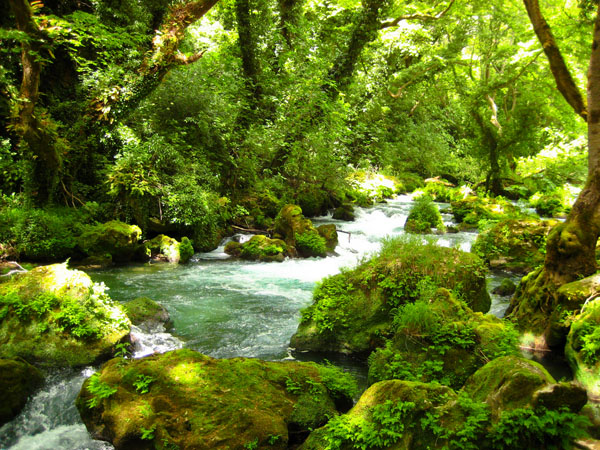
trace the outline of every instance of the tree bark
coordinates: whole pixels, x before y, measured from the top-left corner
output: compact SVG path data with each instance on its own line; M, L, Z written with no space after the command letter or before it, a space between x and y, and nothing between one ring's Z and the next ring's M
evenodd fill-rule
M587 110L584 99L579 89L575 83L560 51L549 25L543 16L540 9L538 0L523 0L535 32L541 44L549 62L551 71L555 79L556 83L558 89L565 99L578 115L587 121Z
M21 147L23 152L28 155L30 167L30 173L26 181L26 192L30 200L39 206L50 202L62 167L62 162L57 145L57 135L52 129L53 124L49 118L44 116L41 111L35 111L39 98L39 88L42 70L41 55L43 34L34 19L34 12L27 0L10 0L10 6L15 16L18 30L27 34L29 39L22 43L21 57L22 69L22 79L15 128L21 139Z
M543 335L542 345L561 346L568 330L563 317L568 311L558 303L556 292L561 285L592 275L598 270L595 254L596 246L600 232L600 48L600 4L595 21L588 77L587 99L590 113L586 113L588 128L588 175L585 187L580 194L565 222L554 228L548 236L544 266L534 273L523 279L507 311L507 316L516 319L521 328L530 330Z
M280 17L280 29L289 49L293 48L294 34L294 28L297 26L301 0L278 0L279 13Z

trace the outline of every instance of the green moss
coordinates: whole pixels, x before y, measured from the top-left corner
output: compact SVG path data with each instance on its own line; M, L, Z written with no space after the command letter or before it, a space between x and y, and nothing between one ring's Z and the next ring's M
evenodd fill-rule
M170 321L169 315L167 311L163 306L152 300L146 297L140 297L123 304L127 315L133 324L138 325L147 322L160 323L164 324L168 327L173 324Z
M529 272L544 262L546 242L549 232L558 223L554 221L542 221L531 219L507 219L494 224L480 232L474 244L472 250L484 259L494 268L520 273L525 273Z
M50 365L78 365L89 364L101 357L110 354L112 347L129 332L130 323L121 307L110 299L104 285L93 283L85 273L67 268L64 263L48 266L42 266L23 274L18 275L9 281L0 285L0 304L5 314L0 324L0 356L7 357L20 356L28 360Z
M325 239L326 247L328 251L334 251L338 244L338 235L336 226L333 224L325 224L318 227L317 226L317 230L320 236Z
M174 263L178 263L181 259L180 254L180 244L177 240L161 234L143 244L150 253L151 258L155 259L164 260Z
M345 203L340 206L336 208L333 214L332 218L336 220L349 221L354 221L355 219L354 206L350 203Z
M420 234L427 233L431 233L432 228L436 228L439 232L444 232L445 228L439 211L432 198L428 195L423 195L416 198L411 208L404 227L407 232Z
M191 242L188 238L184 236L181 241L179 248L180 258L179 262L182 264L186 264L191 258L194 254L194 250L193 246Z
M310 231L309 231L295 235L296 248L300 255L306 257L324 257L327 253L327 242L318 232Z
M600 395L600 300L593 300L586 305L582 313L575 317L570 329L567 340L565 351L567 358L576 378L587 388L592 395L596 396Z
M451 202L452 212L456 221L462 223L463 227L470 228L476 228L481 221L499 221L504 219L508 216L522 216L519 209L507 201L499 197L493 198L471 196Z
M411 303L420 298L430 298L438 287L445 287L454 291L457 296L475 309L485 311L489 309L490 299L485 286L485 270L480 259L475 255L457 250L440 247L432 243L424 244L418 239L403 238L386 241L379 255L355 268L325 279L318 285L313 296L314 303L302 312L302 319L297 332L292 339L292 347L320 351L337 351L345 353L358 353L372 350L383 343L383 338L393 332L393 310L406 303Z
M146 432L147 446L159 446L165 440L182 448L206 449L221 448L242 448L249 443L256 442L256 448L287 449L290 433L307 433L309 427L321 426L337 413L333 394L344 395L338 388L349 375L337 371L335 383L328 379L328 369L312 363L284 362L279 363L240 358L217 360L190 350L179 350L138 360L113 359L102 367L97 379L109 388L105 392L117 390L104 398L94 397L89 388L91 381L85 381L77 400L77 407L89 430L107 437L118 448L131 448L140 443L144 430L153 430L151 436ZM139 388L141 380L152 380L144 386L145 393ZM98 403L89 409L90 398L98 398ZM290 391L290 382L298 388ZM337 388L330 392L331 385Z
M143 245L138 243L141 237L141 229L135 225L129 225L125 223L117 221L111 221L106 223L93 226L87 226L77 240L78 246L85 255L92 256L110 254L112 258L115 262L125 262L140 258L145 254Z
M225 253L236 257L240 257L247 260L270 262L275 261L281 262L288 254L288 247L285 242L279 239L271 239L263 235L255 235L248 241L242 244L232 241L225 246Z
M374 351L369 358L369 379L371 383L387 379L400 379L425 382L436 381L454 388L460 388L469 376L488 361L500 356L518 354L518 335L511 326L492 316L485 316L480 313L474 313L461 302L457 301L448 291L440 289L433 299L426 302L421 300L401 306L395 314L394 323L396 330L393 337L385 346Z

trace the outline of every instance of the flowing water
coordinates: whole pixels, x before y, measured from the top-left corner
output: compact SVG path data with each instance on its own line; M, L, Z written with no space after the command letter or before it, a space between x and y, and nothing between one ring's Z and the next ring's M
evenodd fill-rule
M223 245L211 253L197 254L189 265L143 264L90 272L92 280L106 284L113 299L125 302L141 296L149 297L166 306L174 322L173 335L161 330L134 330L137 346L135 356L139 357L155 352L162 352L184 346L218 358L244 356L276 361L295 358L306 359L310 357L292 354L288 344L298 325L301 309L309 305L315 284L324 277L337 273L344 267L353 267L363 258L377 251L383 238L401 234L411 203L409 195L401 197L368 209L357 209L356 222L341 222L324 217L313 220L317 224L334 222L340 231L336 256L324 258L288 259L281 263L263 263L230 260L223 252ZM83 380L94 372L92 367L82 371L53 373L16 419L0 428L0 449L33 449L96 450L113 448L108 444L91 440L80 420L74 402ZM476 236L472 233L455 233L438 237L438 245L455 246L468 252ZM364 381L364 370L359 363L348 358L335 361ZM492 312L501 317L506 307L506 300L494 296ZM450 216L444 215L445 223L450 224Z

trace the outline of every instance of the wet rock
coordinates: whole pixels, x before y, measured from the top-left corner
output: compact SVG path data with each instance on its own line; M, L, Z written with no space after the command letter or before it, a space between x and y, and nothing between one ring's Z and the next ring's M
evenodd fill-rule
M288 246L295 249L300 256L305 257L322 257L326 256L328 250L326 241L319 233L310 220L304 217L302 213L302 209L296 205L286 205L281 210L275 220L274 231L274 237L283 239Z
M140 297L128 302L124 304L124 308L127 315L133 324L139 326L143 329L154 329L158 325L163 325L166 330L168 330L173 327L173 323L166 308L158 303L146 297Z
M354 206L350 203L345 203L340 206L336 208L333 214L333 219L337 220L348 221L354 221L355 217Z
M21 410L25 405L29 397L43 382L43 375L38 369L23 360L0 358L0 392L2 392L2 402L0 402L0 425L12 420Z
M500 285L493 289L492 293L502 296L509 296L513 294L516 290L517 286L512 280L508 278L503 278Z

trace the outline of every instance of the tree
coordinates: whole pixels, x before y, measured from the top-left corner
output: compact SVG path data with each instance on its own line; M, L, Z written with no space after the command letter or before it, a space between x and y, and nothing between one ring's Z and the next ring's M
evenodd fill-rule
M57 32L53 21L38 12L44 7L40 1L8 0L15 18L18 31L22 32L21 47L22 78L14 125L21 142L20 147L25 160L29 159L31 164L26 189L31 200L39 206L51 203L58 183L62 183L63 158L69 149L69 143L61 137L58 125L39 104L40 90L44 66L53 58L53 37ZM202 57L202 52L188 57L178 52L178 48L187 27L206 13L219 0L201 0L179 3L166 14L158 33L151 41L151 48L137 72L137 78L132 86L113 86L110 95L92 99L87 116L92 124L101 118L114 123L116 118L125 114L155 87L169 70L175 65L192 63Z
M565 222L555 227L548 236L544 266L524 279L512 300L507 315L520 321L521 326L538 333L543 333L545 344L551 346L561 345L565 336L564 325L561 319L561 306L558 302L556 291L561 285L594 274L598 269L595 254L596 246L600 232L600 4L597 9L593 32L593 40L588 72L587 109L575 83L554 40L549 25L541 14L537 0L524 0L530 19L548 58L557 87L576 113L587 120L588 130L588 173L586 183Z

